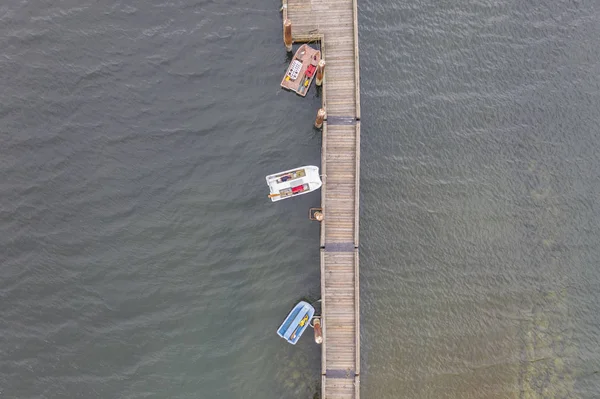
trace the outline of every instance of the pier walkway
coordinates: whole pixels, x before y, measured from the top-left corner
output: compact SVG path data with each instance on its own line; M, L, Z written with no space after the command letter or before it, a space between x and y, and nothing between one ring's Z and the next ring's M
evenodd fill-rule
M321 203L324 219L321 223L321 279L323 340L322 351L322 399L359 398L360 390L359 245L360 119L360 103L357 10L356 0L283 0L283 18L292 21L292 37L295 42L307 42L318 40L326 63L322 93L323 107L326 111L326 119L323 126L321 172L323 176L322 198Z

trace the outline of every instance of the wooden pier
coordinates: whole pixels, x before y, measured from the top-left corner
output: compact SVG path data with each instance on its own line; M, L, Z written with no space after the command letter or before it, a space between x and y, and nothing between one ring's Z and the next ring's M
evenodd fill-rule
M292 38L294 42L320 41L322 56L326 63L322 93L322 105L326 112L326 118L323 124L321 173L323 182L321 205L324 217L321 223L321 278L323 343L322 348L322 399L359 398L360 394L359 247L359 190L360 168L360 101L357 8L356 0L283 0L283 21L290 20L292 27Z

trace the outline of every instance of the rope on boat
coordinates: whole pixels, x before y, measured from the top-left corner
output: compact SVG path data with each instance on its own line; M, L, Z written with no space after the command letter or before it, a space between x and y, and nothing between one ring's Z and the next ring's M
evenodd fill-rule
M314 322L312 322L316 319L320 319L322 317L320 316L313 316L313 317L309 323L310 327L312 327L314 330ZM322 302L322 299L319 299L315 301L310 304L314 306L314 304Z

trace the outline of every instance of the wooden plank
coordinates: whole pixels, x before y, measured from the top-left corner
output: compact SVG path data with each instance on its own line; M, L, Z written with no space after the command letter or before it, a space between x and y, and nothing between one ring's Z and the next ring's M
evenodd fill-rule
M358 248L355 249L354 266L354 279L355 289L354 298L355 302L354 305L355 317L354 321L355 325L355 366L356 374L360 374L360 295L359 272L359 253Z
M349 113L355 113L356 109L353 101L351 101L347 100L343 102L333 103L329 104L327 109L329 114L332 115L346 115Z
M319 223L321 223L320 234L320 247L323 248L325 244L327 217L326 191L327 187L327 164L326 160L327 154L327 142L328 128L327 123L328 122L324 121L322 129L322 143L321 166L322 181L321 196L321 206L324 217L325 216L324 220Z
M355 227L354 242L356 247L360 246L359 245L359 218L360 182L360 120L356 125L356 132L355 137L356 141L355 150L355 182L354 186L355 190L355 209L354 209ZM359 108L357 112L360 112Z
M358 15L357 0L352 0L353 6L353 13L354 11L353 22L354 43L355 49L354 53L355 61L354 59L355 73L355 90L356 112L356 118L360 120L361 115L360 110L360 85L359 70L360 72L359 63L359 55L358 32Z
M327 110L327 104L326 100L327 96L327 83L326 85L327 77L327 70L324 74L321 89L322 93L322 103L321 107ZM326 49L330 49L329 48L326 44L325 36L323 33L321 36L321 53L323 58L326 59L326 55L327 55Z
M282 0L282 22L286 20L288 17L288 0Z
M330 96L327 100L328 102L327 106L327 110L329 115L346 115L355 113L356 110L353 96L349 98L338 98Z
M327 333L327 325L328 323L326 319L327 314L326 312L327 300L326 302L325 272L325 253L322 248L320 251L320 258L321 280L321 307L322 333L323 339L322 346L322 350L321 367L322 373L325 373L326 367Z

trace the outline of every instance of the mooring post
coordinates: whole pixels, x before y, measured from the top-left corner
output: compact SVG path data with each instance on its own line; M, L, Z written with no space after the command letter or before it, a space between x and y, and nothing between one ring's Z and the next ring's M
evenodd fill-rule
M326 116L326 112L325 109L321 108L320 108L317 113L317 116L315 122L315 127L320 129L321 127L322 129L323 122Z
M315 342L320 345L323 341L322 335L321 324L320 318L315 318L314 321L314 334Z
M290 52L292 51L292 24L291 20L287 19L284 22L284 43L287 51Z
M322 212L318 211L314 213L314 216L315 220L316 220L320 222L324 219L324 216Z
M317 68L316 77L316 86L321 86L322 84L325 68L326 63L324 59L321 59L318 64Z

